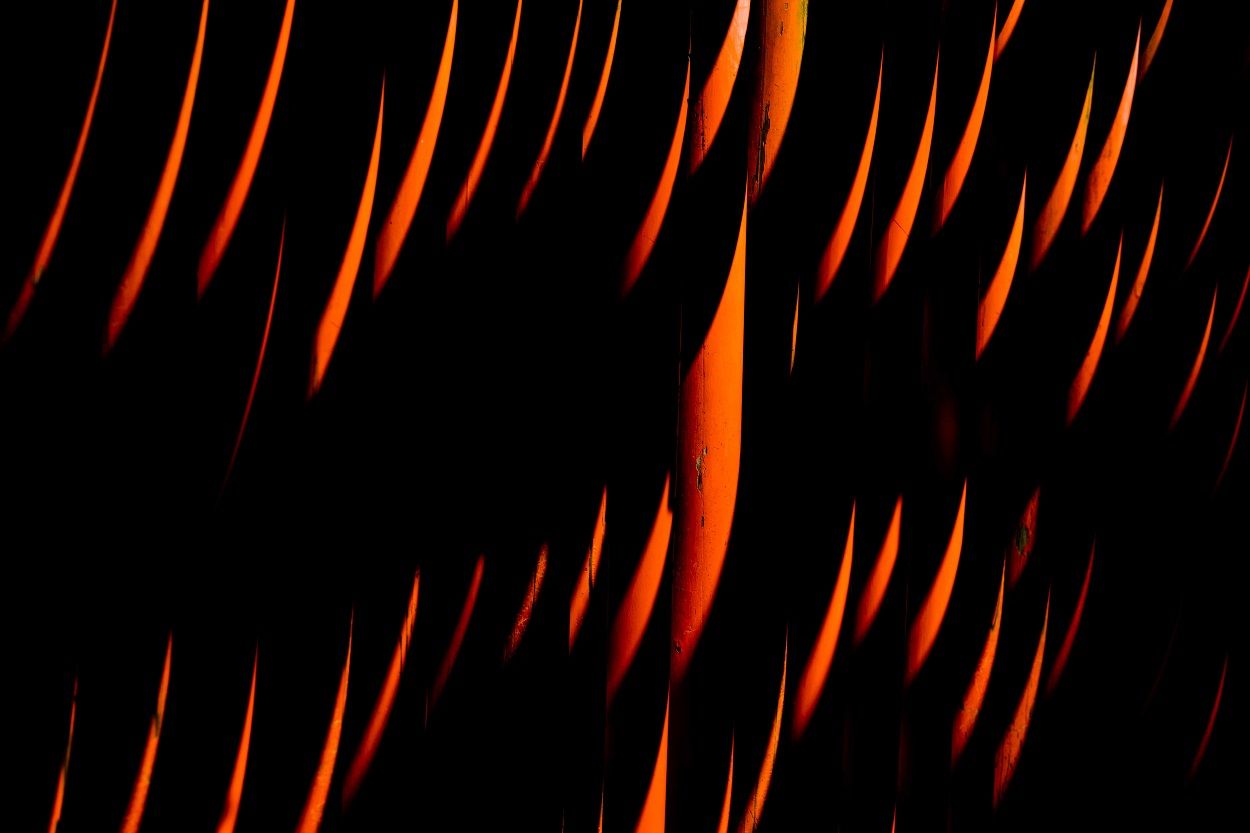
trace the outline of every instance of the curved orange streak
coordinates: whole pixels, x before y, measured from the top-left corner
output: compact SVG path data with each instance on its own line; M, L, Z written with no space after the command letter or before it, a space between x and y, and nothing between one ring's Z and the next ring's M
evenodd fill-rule
M1194 362L1173 412L1170 423L1170 429L1174 429L1182 415L1193 393L1209 343L1211 333L1218 294L1218 285L1214 290L1208 319L1200 345Z
M1218 476L1213 487L1213 493L1219 489L1232 459L1240 432L1246 405L1248 387L1243 385L1243 394L1231 439Z
M279 249L272 290L256 364L240 424L222 483L222 492L231 477L244 436L257 389L266 352L273 318L282 264L285 234L285 219L280 237Z
M399 687L417 615L420 584L420 569L415 574L411 592L399 639L394 650L383 686L380 691L363 738L348 769L343 788L343 806L348 805L355 797L376 753L382 735L387 725Z
M701 94L692 106L692 119L694 134L689 161L690 174L697 172L713 143L719 130L728 105L740 66L749 19L751 0L737 0L734 12L720 50L705 82Z
M1 344L10 339L22 321L54 250L76 180L90 130L108 56L116 10L117 0L113 0L110 12L96 74L76 146L59 196L42 238L33 264L23 284L14 306L9 315Z
M579 4L564 73L552 117L539 154L519 200L516 212L517 220L523 214L545 167L548 158L565 102L580 30L580 21L582 10L582 0L579 0Z
M1123 238L1121 235L1107 297L1088 351L1070 387L1066 418L1066 425L1072 425L1086 397L1098 365L1104 346L1112 312L1120 268Z
M258 662L258 649L254 657L253 671L245 717L226 801L217 829L217 833L233 833L236 823L244 785L252 731Z
M1207 724L1188 773L1187 780L1193 779L1204 757L1214 730L1220 707L1228 668L1228 658L1226 654L1222 667L1219 683Z
M901 196L879 247L875 263L873 287L873 302L879 301L890 285L912 230L928 165L934 124L940 51L935 61L934 79L926 118L915 157Z
M670 679L674 685L680 684L699 641L719 583L733 523L741 459L744 313L745 309L747 200L745 192L737 242L725 287L705 339L681 383L679 450L680 467L677 558L673 573L672 634L674 649L671 655Z
M853 557L855 505L853 504L842 561L819 634L800 678L797 700L792 722L792 738L798 740L804 734L823 691L834 656L845 610Z
M447 31L433 88L424 119L402 180L377 241L372 295L377 298L386 284L408 234L420 200L438 138L447 95L454 52L458 14L458 0L453 0Z
M995 51L996 7L990 33L989 45L982 77L967 124L944 176L941 190L939 194L938 211L935 224L935 233L942 228L960 194L974 154L987 103Z
M985 295L979 304L976 346L975 357L979 359L986 347L997 325L1009 293L1018 263L1023 231L1027 176L1027 171L1022 180L1022 188L1016 216L1002 257Z
M374 142L361 198L342 261L317 329L308 397L315 395L319 389L338 340L345 319L362 258L374 200L381 144L385 95L385 79L383 79Z
M776 709L770 733L756 784L748 800L743 817L738 828L738 833L754 833L759 825L759 818L764 808L773 775L780 735L784 706L788 652L788 635L783 653L783 665Z
M1222 353L1231 337L1240 316L1247 293L1247 289L1250 288L1250 267L1248 267L1246 276L1243 281L1243 285L1228 324L1221 339L1217 353L1222 355Z
M841 213L822 255L816 282L816 301L822 299L832 283L847 251L862 204L875 143L881 93L883 62L882 55L874 101L864 145L858 166Z
M653 773L639 818L635 828L635 833L663 833L665 826L669 718L669 707L666 701L666 709L662 732Z
M1049 594L1048 596L1041 633L1030 673L1011 723L1002 740L996 754L994 778L993 804L996 808L1006 792L1022 751L1036 698L1045 648L1049 610Z
M1048 696L1055 690L1068 661L1081 622L1091 580L1096 545L1092 545L1086 571L1074 610L1067 630L1047 681L1046 692Z
M951 759L952 767L957 763L963 752L974 728L987 690L995 658L1001 622L1006 574L1006 560L1004 563L995 609L986 641L952 728L952 738Z
M172 632L168 638L164 664L158 691L156 710L151 722L143 755L130 800L120 829L122 833L137 833L142 820L159 743L162 728L169 685L172 650Z
M610 707L640 645L655 604L661 582L668 550L673 518L669 503L670 477L667 476L648 540L614 620L610 636L607 667L607 703Z
M728 833L728 828L732 793L734 761L734 752L735 742L731 733L731 745L726 785L721 814L717 827L717 833Z
M1026 566L1036 543L1037 516L1040 497L1040 486L1034 490L1017 526L1016 534L1007 551L1008 577L1008 587L1014 587Z
M793 318L789 370L792 375L796 356L797 344L797 334L799 322L799 318L801 294L801 285L796 287L796 298Z
M576 582L570 602L569 627L569 649L571 653L585 618L591 592L594 588L606 530L606 512L607 488L605 485L600 506L590 545L580 574Z
M957 513L948 544L934 581L912 625L908 641L908 652L905 682L910 683L923 665L935 641L952 594L962 549L964 529L967 483L965 479Z
M1122 148L1130 116L1137 77L1140 40L1140 22L1132 60L1123 93L1106 140L1088 176L1082 214L1082 234L1087 233L1097 215L1113 177Z
M269 72L243 155L199 261L197 276L197 297L202 297L212 279L229 244L250 189L266 138L281 81L292 25L295 0L287 0L285 10Z
M1090 115L1097 60L1095 56L1084 102L1072 143L1050 194L1035 223L1031 244L1030 270L1035 271L1039 268L1058 232L1070 203L1085 146Z
M763 191L785 135L798 85L806 37L808 4L779 0L762 0L763 49L757 75L757 85L749 116L748 178L750 202L754 204Z
M686 76L677 122L667 158L655 191L642 222L639 227L624 261L621 284L621 296L628 295L649 259L660 232L668 208L677 174L687 117L690 82L690 66L688 60Z
M1014 0L1002 27L995 39L994 52L994 61L998 60L1014 32L1025 0Z
M1206 216L1203 226L1187 259L1185 269L1190 268L1195 260L1208 232L1221 196L1229 163L1231 159L1232 141L1230 137L1230 140L1225 161L1213 200Z
M77 700L77 678L74 682L65 754L59 772L57 786L55 791L50 824L47 833L56 833L62 813L65 788L75 725Z
M582 137L582 159L584 160L591 140L594 134L606 93L613 63L619 27L622 0L618 0L612 29L608 46L595 96L583 127Z
M1165 0L1160 16L1150 37L1146 48L1144 52L1139 74L1139 79L1144 78L1154 58L1159 46L1168 22L1174 0Z
M521 607L515 620L503 657L503 662L507 663L516 652L532 618L533 608L536 602L544 581L547 567L548 553L548 546L545 542L540 548L534 572Z
M322 817L332 778L340 740L348 688L352 642L352 636L349 628L349 638L345 662L342 673L333 711L321 757L307 800L295 833L317 833Z
M1161 207L1163 195L1163 184L1161 183L1156 212L1135 280L1130 292L1126 297L1120 316L1117 320L1116 340L1117 344L1123 339L1139 304L1154 253L1161 214Z
M884 539L858 603L854 636L854 644L858 646L863 640L875 619L888 586L897 558L899 546L903 499L901 495L897 499L893 514Z
M492 107L476 152L467 175L453 204L446 228L446 238L448 242L454 239L471 203L492 148L508 89L518 39L523 0L518 0L512 33Z
M204 0L195 47L178 119L166 161L146 220L111 305L104 349L105 355L111 351L127 321L141 289L161 235L180 168L190 125L204 45L210 0Z
M479 554L462 609L445 655L441 663L430 691L429 700L430 708L436 703L449 678L465 636L475 607L484 571L484 556Z

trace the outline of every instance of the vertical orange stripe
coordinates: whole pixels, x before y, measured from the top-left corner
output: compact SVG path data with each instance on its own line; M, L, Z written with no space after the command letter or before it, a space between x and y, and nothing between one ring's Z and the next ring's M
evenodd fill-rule
M615 16L600 78L582 133L582 159L584 160L591 140L594 134L604 101L613 63L619 28L622 0L618 0Z
M1082 216L1082 234L1087 233L1097 215L1113 177L1122 148L1130 117L1136 83L1140 42L1140 23L1132 60L1121 99L1105 142L1088 176Z
M799 320L801 293L801 285L796 285L796 297L793 316L791 339L789 369L791 375L793 372L796 356L797 344L797 335L799 324Z
M761 0L762 53L757 67L756 88L749 115L748 176L750 203L754 204L762 194L785 136L799 81L807 30L808 3L788 0Z
M540 548L535 567L520 609L517 615L503 654L503 662L507 663L515 654L526 632L533 613L533 609L544 582L547 567L548 555L548 546L545 542Z
M1232 144L1232 139L1230 139L1225 161L1213 199L1200 232L1189 255L1185 266L1186 270L1191 267L1199 252L1209 229L1221 196L1231 156Z
M340 740L348 688L352 642L352 637L350 629L346 656L333 711L321 757L307 800L296 829L296 833L317 833L321 822L332 778Z
M1030 266L1032 272L1039 268L1058 232L1070 203L1086 142L1096 68L1096 55L1095 57L1084 102L1072 143L1050 194L1035 223L1032 239Z
M667 702L662 732L653 773L639 818L635 828L635 833L664 833L665 825L669 716L669 708Z
M236 823L244 785L252 731L258 662L258 648L254 658L253 672L246 711L235 762L225 804L217 829L217 833L233 833Z
M1048 595L1042 628L1030 673L1011 722L998 748L995 760L993 806L998 806L1006 792L1022 751L1036 698L1045 648L1049 609L1049 599Z
M594 589L606 530L606 514L607 486L603 490L599 511L584 564L578 576L570 602L569 631L569 648L571 652L584 621L589 602L590 593Z
M287 0L284 14L267 79L242 158L200 258L197 274L197 293L201 298L212 279L229 244L250 189L266 138L281 81L292 25L295 0Z
M151 722L143 755L130 800L120 829L122 833L137 833L142 820L160 740L169 685L172 651L172 633L167 639L167 646L158 694L156 709Z
M1132 288L1126 298L1117 322L1116 343L1120 342L1126 333L1141 299L1156 245L1160 219L1163 194L1163 186L1161 182L1155 215L1139 267Z
M520 197L516 212L517 220L523 214L544 170L564 106L575 55L579 34L583 0L579 0L577 13L564 73L551 120L537 159Z
M1218 294L1218 285L1214 290L1207 323L1193 364L1172 415L1170 422L1170 429L1174 429L1184 412L1191 397L1200 373L1203 361L1209 344Z
M751 0L738 0L723 42L699 96L692 105L692 116L693 138L689 160L690 174L697 172L716 138L724 116L738 75L750 14Z
M71 702L71 708L65 752L59 772L52 810L50 824L48 829L49 833L57 833L58 828L61 817L68 769L73 743L77 701L77 678L73 685L73 692Z
M997 61L1006 47L1016 27L1024 4L1024 0L1014 0L1002 27L995 40L994 60Z
M728 833L728 828L732 794L734 762L735 740L731 733L731 743L726 784L720 818L715 833Z
M922 667L936 639L945 615L953 590L962 550L964 531L967 485L965 480L956 517L946 550L932 585L921 606L909 633L907 663L905 682L910 683Z
M1086 397L1096 371L1104 347L1114 301L1120 268L1123 238L1121 235L1109 288L1102 312L1088 350L1069 390L1066 423L1072 425Z
M995 658L1001 623L1006 575L1006 560L1003 569L995 608L986 641L961 705L953 723L951 757L953 766L957 763L965 748L978 719L988 686Z
M989 93L995 50L996 8L990 31L989 45L983 73L969 118L955 152L944 176L940 193L934 233L942 228L960 194L974 154L983 120Z
M1169 19L1173 4L1173 0L1166 0L1144 52L1139 73L1139 79L1144 78L1150 66L1159 47Z
M765 805L774 771L779 742L784 706L788 652L788 634L783 654L783 664L775 713L756 784L747 802L743 817L738 828L738 833L755 833L759 825L759 820Z
M432 708L437 702L454 666L468 628L476 603L482 580L484 569L484 556L479 554L462 609L447 649L430 690L429 707Z
M857 609L854 644L858 646L863 640L874 621L889 584L897 558L899 547L903 499L901 495L897 499L892 516L880 549L861 595Z
M979 360L995 330L1011 288L1018 262L1023 230L1027 180L1027 171L1022 179L1022 188L1016 216L1002 257L984 297L979 304L975 357Z
M320 387L337 342L345 319L361 261L374 200L382 136L385 93L385 79L383 79L373 146L361 198L341 264L325 308L320 319L315 339L308 397L315 395Z
M1219 682L1205 730L1187 775L1188 780L1193 780L1208 748L1214 730L1222 699L1228 666L1228 657L1226 656L1223 663Z
M1091 545L1091 549L1086 571L1073 613L1059 651L1053 664L1047 682L1046 692L1048 696L1053 693L1057 686L1070 656L1081 621L1086 602L1092 575L1095 551L1095 545Z

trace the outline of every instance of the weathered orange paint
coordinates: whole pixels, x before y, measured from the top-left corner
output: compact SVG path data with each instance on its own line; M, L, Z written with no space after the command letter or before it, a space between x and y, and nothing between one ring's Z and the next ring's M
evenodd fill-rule
M1117 344L1123 339L1132 320L1141 298L1152 261L1158 234L1163 194L1163 184L1161 183L1154 219L1132 288L1126 298L1117 321L1116 338Z
M212 279L229 244L251 187L267 135L283 73L292 25L295 0L287 0L271 64L262 95L243 154L222 206L200 257L197 272L197 297L202 297Z
M521 194L516 211L516 216L518 220L524 213L546 165L565 103L580 31L580 25L583 1L579 0L577 12L564 72L551 119L541 147L533 168Z
M760 0L760 31L762 35L762 51L757 67L755 90L750 109L747 156L748 188L751 205L757 201L766 184L785 136L798 85L806 36L808 3L788 0Z
M1218 353L1222 354L1233 333L1240 316L1250 283L1250 267L1248 267L1238 299L1236 303L1232 314L1219 344Z
M139 239L124 272L110 309L104 348L105 355L111 351L128 319L144 282L162 232L183 158L198 82L205 39L210 0L203 0L202 9L197 38L182 102L173 137L163 170Z
M1008 586L1014 588L1028 563L1028 560L1036 544L1038 513L1040 497L1040 485L1033 492L1020 519L1013 539L1007 548Z
M1247 392L1250 391L1250 387L1243 386L1243 392L1229 445L1214 485L1212 491L1217 491L1222 483L1232 459L1239 436L1244 416L1247 397Z
M728 105L740 66L750 14L751 0L738 0L724 40L699 96L692 104L691 113L692 138L689 157L689 168L691 175L698 170L716 138Z
M221 817L218 824L217 833L234 833L244 786L253 724L257 673L258 669L258 648L254 660L249 696L232 775Z
M406 613L385 679L375 704L363 738L349 767L343 785L343 805L346 806L352 802L374 758L391 713L404 669L418 610L420 583L420 571L416 570Z
M803 736L823 692L832 663L841 629L847 598L853 558L853 547L855 523L855 506L853 503L841 564L821 627L801 676L791 726L792 737L797 740Z
M1217 187L1203 225L1185 264L1186 271L1191 267L1199 252L1208 232L1221 196L1231 156L1232 146L1232 140L1230 139L1225 161L1218 183Z
M117 4L117 0L113 0L110 11L96 73L83 121L67 173L52 214L46 227L30 271L25 278L14 306L9 315L0 345L8 341L20 325L31 302L36 288L43 276L55 247L74 187L90 131L109 52Z
M77 696L77 679L74 680L67 738L65 752L59 772L54 797L48 833L56 833L61 819L68 768L72 749L76 716Z
M764 809L774 772L780 737L785 697L788 650L788 634L783 652L783 662L776 709L757 781L747 801L742 818L738 827L738 833L755 833L759 825L760 816Z
M924 125L915 157L898 203L880 243L874 265L873 302L879 301L890 285L911 233L919 204L930 155L936 107L936 100L940 51L936 59L931 95Z
M1105 343L1114 301L1120 268L1123 239L1121 234L1110 284L1104 306L1087 352L1069 390L1066 418L1067 425L1072 425L1087 395L1098 365Z
M1048 696L1055 691L1067 664L1078 632L1086 602L1092 576L1096 544L1092 544L1086 571L1073 613L1063 640L1048 677L1046 691Z
M680 686L699 641L719 583L734 518L741 453L744 314L745 308L747 201L745 192L736 247L725 286L708 332L681 384L676 564L673 571L671 683Z
M1140 40L1140 23L1132 60L1120 102L1103 146L1088 175L1082 213L1082 234L1087 233L1098 213L1114 175L1125 137L1130 117L1137 77Z
M474 611L484 572L484 556L479 554L462 609L449 643L448 648L439 667L429 693L429 709L436 704L448 680L453 669Z
M1173 4L1173 0L1166 0L1144 51L1139 74L1139 80L1145 77L1159 47L1169 19Z
M994 61L999 60L1016 27L1024 4L1024 0L1014 0L1001 28L995 40Z
M1218 285L1214 290L1208 318L1195 360L1192 366L1173 412L1170 422L1170 429L1175 429L1188 404L1197 382L1209 343L1211 334L1218 295Z
M967 484L965 479L957 512L947 547L932 585L922 604L909 632L905 682L910 683L922 667L937 637L953 592L963 545Z
M442 52L431 95L422 124L398 190L378 237L376 249L373 282L373 297L377 298L387 282L402 249L417 209L437 143L450 82L450 74L454 55L458 14L458 0L453 0Z
M974 155L987 104L995 52L995 34L997 13L995 9L990 32L989 44L983 73L969 118L951 161L944 176L938 196L938 206L935 223L935 233L941 230L960 194Z
M533 613L533 609L544 582L547 567L549 547L545 542L540 548L535 568L520 610L517 615L503 654L503 662L507 663L515 654L526 632Z
M1097 62L1095 57L1082 109L1070 148L1049 196L1035 222L1031 248L1030 270L1035 271L1039 268L1058 232L1070 203L1086 142Z
M618 0L609 42L595 95L583 127L582 136L582 159L584 160L590 143L595 131L605 98L613 63L619 28L622 0Z
M993 798L994 808L999 805L1009 785L1023 748L1036 699L1045 649L1049 610L1049 599L1048 595L1042 628L1031 669L1012 720L998 748L995 759Z
M591 540L584 563L576 581L570 603L569 626L569 648L571 652L584 621L589 602L590 594L594 588L599 570L599 566L606 529L606 516L607 486L602 493L601 502Z
M863 640L874 621L889 584L898 554L899 548L903 499L901 494L897 499L887 531L858 603L853 643L858 646Z
M664 833L665 825L669 722L669 707L667 702L662 732L653 773L639 818L635 828L635 833Z
M347 696L351 657L352 636L349 628L349 637L345 661L323 750L306 802L296 829L296 833L317 833L321 822L331 783L339 746Z
M987 638L970 682L953 723L952 732L951 759L952 767L958 762L976 725L989 683L995 659L1001 623L1006 575L1006 560L1004 560L996 604Z
M523 0L517 0L513 29L492 106L475 154L465 179L452 206L446 229L446 241L451 242L457 233L472 201L493 145L508 90L518 40L522 11Z
M847 251L860 211L866 188L869 171L874 150L880 104L883 69L883 59L882 55L872 110L863 149L852 183L838 220L822 254L816 280L816 301L821 300L833 282Z
M1023 231L1027 181L1027 171L1022 180L1022 187L1016 215L1008 240L999 264L979 305L975 356L979 360L995 330L1010 291L1018 263Z
M1219 683L1205 729L1188 772L1187 779L1192 780L1195 776L1208 748L1215 726L1221 704L1228 667L1228 656L1226 655L1222 667Z
M158 691L156 709L151 722L140 766L122 824L120 829L121 833L137 833L141 824L148 794L162 730L170 678L172 651L172 632L168 637L163 669Z
M381 146L385 96L385 79L383 79L374 142L361 198L343 257L328 300L319 322L314 343L313 358L308 397L315 395L319 389L338 340L347 312L362 258L374 200Z
M673 519L669 503L670 477L666 477L664 487L648 539L613 622L608 644L606 701L609 708L634 659L652 614L659 590L668 551Z

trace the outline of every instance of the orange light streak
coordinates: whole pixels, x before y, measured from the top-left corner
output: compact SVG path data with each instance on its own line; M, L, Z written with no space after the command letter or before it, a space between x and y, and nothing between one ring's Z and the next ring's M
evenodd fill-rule
M129 803L120 829L121 833L137 833L142 820L160 740L169 685L172 653L172 633L168 637L164 664L158 691L156 710L151 722L140 766Z
M1160 219L1163 194L1163 184L1161 183L1158 201L1154 218L1139 268L1130 293L1126 298L1119 317L1117 321L1116 342L1120 342L1126 333L1141 299L1156 245Z
M716 138L728 105L739 70L749 19L751 0L738 0L723 42L699 96L692 106L692 122L694 134L689 160L690 174L697 172Z
M1070 148L1053 187L1035 223L1031 245L1030 270L1035 271L1039 268L1058 232L1070 203L1086 142L1090 115L1097 60L1095 56L1083 106Z
M517 220L522 216L545 168L564 106L573 65L579 34L583 0L579 0L578 9L563 77L550 123L538 156L519 200L516 212Z
M576 582L570 602L569 629L569 648L571 652L584 621L589 602L590 594L594 588L599 570L599 566L606 529L606 513L607 487L605 486L602 495L600 506L591 541L585 560Z
M1170 422L1170 430L1175 428L1184 412L1195 388L1205 355L1209 344L1218 294L1218 285L1214 290L1208 319L1200 345L1192 367L1187 378L1172 415Z
M346 656L333 711L320 761L311 786L308 797L296 829L297 833L317 833L321 822L332 778L340 740L347 696L351 656L352 636L349 628L349 637Z
M943 178L939 199L935 227L935 233L942 228L960 194L974 155L987 103L995 52L996 9L995 9L990 32L989 45L983 73L969 118L952 159Z
M1070 622L1048 678L1046 692L1048 696L1054 692L1069 659L1081 621L1087 598L1092 575L1095 551L1095 545L1091 545L1091 549L1086 572Z
M1105 142L1088 175L1082 215L1082 234L1087 233L1098 213L1115 172L1129 122L1137 78L1140 41L1140 23L1132 60L1121 99Z
M921 606L909 633L906 676L904 681L909 684L920 670L933 646L941 626L953 591L963 544L967 486L965 479L956 517L946 550L932 585Z
M1069 390L1066 421L1069 426L1073 423L1086 397L1098 365L1105 343L1114 301L1120 268L1123 239L1121 235L1107 297L1089 348Z
M582 159L584 160L590 143L595 131L605 98L614 58L619 28L622 0L618 0L609 42L595 95L582 131Z
M1010 725L999 745L995 759L993 806L997 807L1006 793L1023 748L1036 698L1045 648L1049 609L1049 600L1048 596L1041 633L1030 673Z
M430 691L429 701L430 709L435 705L445 686L453 668L468 628L476 603L484 571L484 556L479 554L462 609L448 647L437 673Z
M1022 180L1022 188L1016 216L1002 257L984 297L979 304L977 335L975 356L979 360L995 330L1010 291L1018 263L1023 231L1027 178L1027 171Z
M988 687L995 659L1001 623L1006 575L1006 560L1004 562L996 604L988 635L971 680L953 724L951 758L952 767L958 762L975 727Z
M258 649L255 655L249 697L235 762L225 804L217 829L217 833L234 833L244 786L253 722L257 672L258 668Z
M874 621L889 584L897 558L899 546L903 500L901 494L897 499L893 513L883 542L861 595L857 609L854 637L854 643L857 647L863 640Z

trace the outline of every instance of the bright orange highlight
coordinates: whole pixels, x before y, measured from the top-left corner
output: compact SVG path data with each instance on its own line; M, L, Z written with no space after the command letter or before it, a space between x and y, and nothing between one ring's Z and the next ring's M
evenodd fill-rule
M1098 365L1105 343L1114 301L1120 268L1123 238L1121 235L1106 301L1088 350L1070 388L1067 407L1066 424L1072 425L1086 397Z
M295 0L287 0L285 10L269 72L242 158L228 191L226 199L215 221L199 261L197 276L197 297L202 297L212 279L229 244L250 189L266 138L281 81L292 25Z
M1085 575L1071 619L1060 648L1048 677L1046 691L1048 696L1053 693L1057 686L1070 656L1083 614L1090 584L1095 552L1095 545L1091 545L1091 550Z
M749 19L751 0L738 0L724 40L699 96L692 106L692 119L694 134L689 161L690 174L696 173L714 142L726 111L739 70Z
M515 215L519 219L524 212L543 172L553 143L556 131L564 106L579 35L583 0L579 0L579 4L564 73L551 120L537 159L521 195Z
M901 494L897 500L885 537L861 595L857 609L854 637L854 644L858 646L863 640L874 621L885 595L898 556L903 502Z
M819 634L800 678L798 693L792 724L792 736L796 741L804 734L822 694L834 656L840 632L847 599L853 554L855 507L853 503L842 561Z
M32 300L35 289L47 267L56 244L74 186L89 134L107 60L117 5L117 0L113 0L95 78L76 146L59 196L40 243L33 265L24 282L8 319L0 345L9 340L20 324Z
M545 542L540 548L536 564L522 606L517 615L507 644L503 656L503 662L507 663L514 656L527 629L533 613L533 608L536 602L544 581L548 562L548 546Z
M343 786L343 805L348 805L354 799L375 755L392 710L406 662L406 658L417 616L420 584L420 571L416 570L414 580L401 632L392 657L383 686L380 691L362 741L349 767Z
M341 332L362 258L374 200L381 144L385 95L385 79L383 79L375 136L368 169L359 205L340 267L317 329L308 397L315 395L319 389Z
M822 299L831 285L846 254L862 204L875 143L878 120L883 70L883 60L882 56L874 101L864 145L851 187L836 225L822 255L816 282L816 301Z
M376 248L373 293L375 299L380 295L398 258L416 212L436 146L448 91L454 50L458 13L458 0L453 0L447 31L438 69L424 119L402 180L384 224L380 230Z
M161 235L180 168L190 125L203 52L210 0L204 0L193 57L174 134L163 171L141 234L124 273L110 309L104 352L109 353L115 344L130 315L141 289Z
M1022 180L1022 188L1016 216L1003 255L986 292L979 305L975 356L978 360L984 351L996 327L1007 299L1018 263L1023 231L1027 178L1027 171Z
M676 126L666 161L649 206L624 261L621 284L621 296L628 295L648 261L658 237L667 212L678 170L687 117L690 82L690 68L688 60L685 82Z
M926 118L913 164L896 208L879 246L875 264L873 287L873 303L879 301L889 287L910 236L918 207L929 160L934 124L940 52L936 60L931 95Z
M1165 0L1164 6L1144 52L1139 74L1139 79L1144 78L1151 64L1158 49L1169 19L1173 4L1173 0Z
M989 46L983 73L969 118L954 155L945 173L939 195L938 210L935 225L935 233L942 228L960 194L972 161L983 120L989 93L995 50L996 8L990 32Z
M1244 302L1246 298L1248 288L1250 288L1250 267L1248 267L1246 276L1243 280L1243 285L1228 324L1219 344L1218 353L1222 354L1233 333L1241 313Z
M784 706L788 652L788 634L783 655L783 665L776 709L770 733L756 784L747 802L743 817L738 828L738 833L754 833L758 827L760 815L763 811L773 775L779 742Z
M761 0L763 46L756 79L757 84L749 115L748 178L750 202L754 204L762 193L784 138L798 86L807 29L808 4L786 0Z
M790 374L792 375L796 356L800 306L801 294L801 286L796 286L796 298L793 317L789 369Z
M172 633L168 637L163 669L159 686L156 709L151 722L143 755L130 800L120 829L122 833L137 833L141 824L160 739L169 685L172 651Z
M668 550L673 518L669 503L670 476L666 479L649 538L613 622L608 647L606 703L610 707L621 684L636 655L654 608L662 578Z
M1163 192L1163 184L1161 183L1159 196L1155 215L1138 271L1131 290L1126 298L1119 317L1117 321L1116 342L1119 343L1125 335L1139 304L1154 253L1160 221Z
M446 228L446 238L448 242L454 239L471 203L492 148L508 89L519 33L523 1L518 0L512 33L494 100L476 152L465 180L453 204Z
M618 0L611 34L595 96L583 127L582 138L582 159L584 160L591 140L594 134L605 97L613 63L619 27L622 0Z
M1189 255L1185 266L1186 270L1192 266L1204 241L1212 221L1221 196L1230 160L1231 160L1232 140L1230 139L1225 161L1215 194L1201 230Z
M947 609L953 591L963 544L967 483L965 479L956 517L947 547L931 588L920 608L909 634L905 683L910 683L922 667L936 639Z
M728 833L728 828L732 794L734 762L734 754L735 742L731 733L731 744L726 785L720 818L716 829L718 833Z
M1017 526L1015 535L1007 550L1008 586L1014 587L1022 574L1036 543L1038 512L1040 497L1040 487L1036 487L1033 492Z
M1030 673L1011 723L1002 740L996 754L994 778L993 804L996 808L1006 792L1022 751L1036 698L1045 648L1049 609L1049 600L1048 596L1041 633Z
M951 753L952 767L957 763L965 748L977 721L987 690L996 654L1001 622L1006 574L1006 562L1004 562L995 609L985 644L974 671L973 677L964 695L960 709L955 718L952 731L952 744Z
M484 571L484 556L479 554L462 609L448 647L437 673L430 691L428 707L433 708L445 686L456 661L475 607Z
M65 753L60 769L54 799L48 833L56 833L62 813L65 788L75 725L77 700L77 679L74 683Z
M669 718L669 708L667 704L660 742L652 777L634 833L664 833L665 825Z
M1122 148L1130 116L1138 70L1138 56L1140 44L1140 23L1133 55L1124 90L1106 140L1088 176L1082 216L1082 234L1087 233L1097 215L1113 177Z
M1195 388L1204 358L1209 344L1218 294L1218 285L1214 290L1208 319L1200 345L1193 365L1189 373L1170 420L1170 429L1174 429L1184 412Z
M1032 239L1030 269L1034 272L1039 268L1058 232L1070 203L1085 146L1091 109L1096 63L1095 58L1084 102L1072 143L1052 190L1035 223Z
M742 431L743 344L745 303L747 202L745 193L737 242L725 287L706 337L690 367L685 369L681 390L679 438L680 469L677 560L673 572L671 684L679 685L698 644L719 583L733 523L739 477Z
M236 823L244 785L253 722L257 672L258 668L258 649L254 657L253 671L249 693L249 697L235 762L225 804L217 829L217 833L233 833Z
M350 629L345 662L342 673L333 711L321 757L307 800L296 829L296 833L317 833L322 817L332 778L340 740L348 688L352 642Z
M1025 0L1014 0L1002 27L995 39L994 60L998 60L1014 32Z
M1249 386L1243 386L1243 392L1234 428L1226 454L1222 463L1220 471L1213 487L1213 493L1219 489L1232 459L1239 436L1244 415Z
M599 570L599 566L606 529L606 512L607 488L605 485L600 506L590 545L583 566L576 582L570 602L569 629L569 648L571 652L584 621L589 602L590 594L594 587Z

